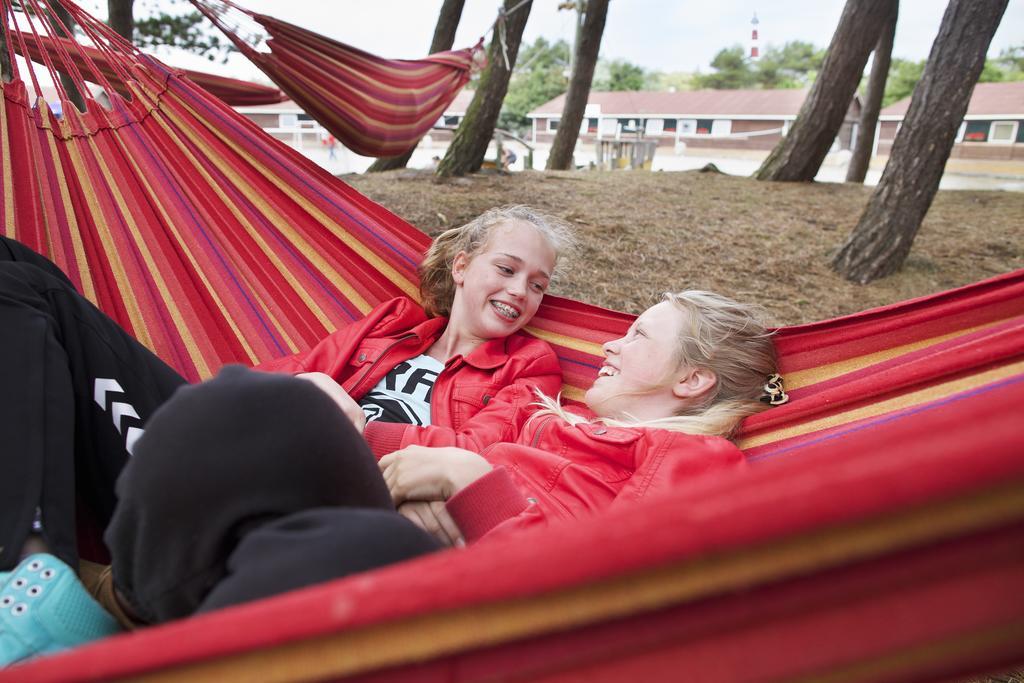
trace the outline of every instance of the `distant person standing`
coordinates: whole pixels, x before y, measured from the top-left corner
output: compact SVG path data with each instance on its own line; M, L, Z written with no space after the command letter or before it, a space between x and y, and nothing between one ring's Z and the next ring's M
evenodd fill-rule
M502 152L501 164L502 170L511 170L511 166L517 161L517 156L511 148L505 147Z
M332 134L328 134L324 141L324 145L326 146L328 153L328 160L336 160L337 156L336 157L337 140Z

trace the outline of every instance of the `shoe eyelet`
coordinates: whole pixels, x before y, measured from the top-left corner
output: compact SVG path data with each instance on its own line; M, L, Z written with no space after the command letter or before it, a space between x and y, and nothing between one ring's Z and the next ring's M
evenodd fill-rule
M18 603L13 607L11 611L14 616L21 616L28 612L28 606L24 603Z
M26 593L29 597L36 597L40 595L43 591L41 586L37 585L32 585L34 586L29 587Z
M27 579L23 578L24 577L20 577L11 582L13 588L20 590L26 587L28 583Z
M40 573L40 577L45 580L50 580L54 578L56 574L55 570L51 568L47 568Z
M6 608L13 604L16 600L11 596L4 596L0 601L0 607Z
M44 563L40 560L33 560L27 567L28 570L32 572L37 572L44 567Z

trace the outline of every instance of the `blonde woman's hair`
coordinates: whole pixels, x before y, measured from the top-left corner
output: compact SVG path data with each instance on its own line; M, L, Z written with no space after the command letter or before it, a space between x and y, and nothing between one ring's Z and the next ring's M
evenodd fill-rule
M556 267L553 278L558 275L566 256L574 250L577 243L572 228L566 222L523 205L510 205L490 209L465 225L447 230L435 238L418 269L422 305L428 316L449 316L455 293L455 284L452 278L453 259L463 251L471 259L487 245L495 227L511 222L528 224L546 239L556 253Z
M677 367L685 365L712 371L718 380L697 404L686 407L679 415L654 420L632 421L626 419L600 418L601 422L613 426L661 428L684 433L730 437L735 433L742 419L768 407L760 401L768 376L776 371L776 356L770 333L761 321L761 308L739 303L721 295L703 291L686 291L678 293L665 293L664 298L685 314L676 353ZM587 420L562 408L557 400L542 395L537 403L543 407L535 416L553 413L574 424Z

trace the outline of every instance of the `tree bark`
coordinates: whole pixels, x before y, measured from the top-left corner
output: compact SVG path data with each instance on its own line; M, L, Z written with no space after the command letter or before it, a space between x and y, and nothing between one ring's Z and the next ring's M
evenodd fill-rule
M557 132L548 157L547 168L551 170L564 170L572 168L573 156L585 110L599 53L604 28L606 21L609 0L587 0L585 7L585 15L574 52L574 65Z
M108 15L107 24L116 32L123 37L129 42L134 43L134 23L133 8L134 0L108 0Z
M875 50L861 114L857 136L847 171L846 182L863 183L869 166L875 139L875 132L891 61L891 57L898 14L898 5L894 3L888 23L883 29Z
M877 43L883 26L897 0L847 0L846 4L821 69L789 132L775 147L755 174L758 180L791 181L811 181L817 173L842 124L862 75L869 54Z
M430 54L445 51L452 49L464 6L466 0L444 0L439 16L430 48ZM406 153L392 157L383 157L376 159L366 172L377 172L405 168L417 145L413 145Z
M862 284L895 272L902 267L921 223L935 195L958 129L965 116L974 86L983 68L990 43L1009 0L950 0L921 78L914 90L909 108L893 146L886 168L857 225L833 259L832 267L847 279Z
M437 172L441 176L462 175L478 171L482 165L487 147L492 137L518 53L522 36L532 5L532 0L520 4L520 0L504 0L504 28L499 21L488 49L488 63L481 75L477 89L464 117L445 156L440 163Z
M51 15L51 20L58 36L73 40L75 23L67 9L58 2L51 0L49 4ZM86 109L83 95L78 86L69 74L64 71L59 71L60 80L63 88L66 92L70 101L83 113Z

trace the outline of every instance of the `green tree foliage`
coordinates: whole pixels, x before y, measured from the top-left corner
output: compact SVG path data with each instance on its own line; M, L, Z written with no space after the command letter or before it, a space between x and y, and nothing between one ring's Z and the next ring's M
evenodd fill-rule
M978 82L1000 82L1024 80L1024 45L1003 49L998 57L987 59Z
M513 73L498 122L498 127L522 133L530 128L530 120L525 116L528 112L567 91L568 85L567 72L569 68L570 48L567 42L563 40L551 43L541 36L531 45L523 49L518 59L518 64Z
M925 61L913 61L893 58L883 102L884 107L911 95L914 87L920 79L925 67ZM1024 45L1003 49L998 57L987 59L978 82L1000 82L1024 80Z
M691 72L668 72L655 71L647 73L647 82L646 89L658 91L681 91L690 90L695 88L695 75Z
M648 87L647 76L643 68L622 59L600 60L596 71L592 90L599 91L628 91L643 90Z
M757 79L759 86L767 89L808 87L813 81L825 58L826 50L802 41L790 41L779 47L769 45L755 65Z
M882 104L885 107L910 95L923 73L925 65L925 60L915 61L898 58L893 58L891 64Z
M746 55L745 49L738 44L731 47L720 50L710 64L715 72L707 74L697 74L694 79L695 83L699 88L717 89L738 89L754 87L757 82L757 78Z
M1007 80L1024 80L1024 44L1020 45L1014 46L1002 50L999 57L994 60L1008 75Z
M204 16L195 11L182 14L172 14L162 11L135 21L135 43L141 48L146 49L162 46L170 46L201 55L212 61L226 62L230 53L238 51L234 45L214 27L210 23Z
M1003 82L1007 80L1007 73L1002 69L996 61L990 59L985 62L982 72L979 77L978 82L982 83L991 82Z
M762 88L768 89L808 87L814 80L826 54L826 50L802 41L790 41L780 46L767 46L759 60L750 60L744 47L737 44L719 51L711 63L713 73L696 75L693 80L696 87L718 89Z

